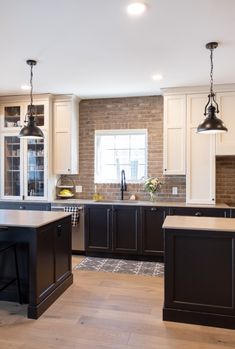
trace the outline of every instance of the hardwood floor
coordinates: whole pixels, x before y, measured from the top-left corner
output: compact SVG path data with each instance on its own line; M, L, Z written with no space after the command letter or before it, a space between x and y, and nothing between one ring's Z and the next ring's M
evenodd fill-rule
M235 348L235 331L209 327L166 322L162 322L163 284L163 279L158 277L138 276L96 272L74 271L74 284L37 320L26 319L26 305L22 306L14 303L0 302L0 349L39 349L43 348L72 349L132 349L136 348L153 349L210 349ZM80 257L73 257L73 264L76 264Z

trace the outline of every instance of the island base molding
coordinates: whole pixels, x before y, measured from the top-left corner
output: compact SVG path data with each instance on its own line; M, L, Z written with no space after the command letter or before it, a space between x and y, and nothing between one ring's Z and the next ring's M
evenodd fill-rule
M200 325L216 327L222 328L235 329L235 316L231 316L218 314L215 314L199 312L184 310L173 309L167 308L163 308L163 319L164 321L168 321L184 323Z
M72 286L73 280L73 274L69 275L67 279L66 279L51 293L39 304L35 305L29 305L28 308L28 318L34 319L38 319L54 302L71 284Z

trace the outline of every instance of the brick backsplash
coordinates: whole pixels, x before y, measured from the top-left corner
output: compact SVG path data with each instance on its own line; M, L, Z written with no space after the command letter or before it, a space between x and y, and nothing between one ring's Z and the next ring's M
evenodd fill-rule
M82 194L76 193L76 198L92 199L94 191L94 150L95 130L120 129L139 129L143 128L148 130L148 177L161 177L165 183L161 191L158 195L158 201L185 201L185 176L163 176L163 96L148 96L146 97L136 97L99 99L81 100L79 108L79 175L72 177L77 185L82 185L83 190ZM120 184L97 184L97 191L106 199L120 199ZM149 195L143 191L143 184L128 184L127 190L124 195L126 200L134 193L138 199L143 200L149 199ZM171 194L173 185L178 187L178 195L176 196Z
M218 156L216 159L216 201L219 203L223 203L225 202L230 203L234 203L235 201L235 156Z

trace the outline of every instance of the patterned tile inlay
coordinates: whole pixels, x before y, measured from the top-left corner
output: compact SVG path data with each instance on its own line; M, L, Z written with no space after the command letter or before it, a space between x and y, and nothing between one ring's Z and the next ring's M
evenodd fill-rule
M86 257L77 265L73 268L76 270L98 271L119 273L134 274L153 276L157 276L164 277L164 264L156 262L138 261L131 260L104 258L90 257Z

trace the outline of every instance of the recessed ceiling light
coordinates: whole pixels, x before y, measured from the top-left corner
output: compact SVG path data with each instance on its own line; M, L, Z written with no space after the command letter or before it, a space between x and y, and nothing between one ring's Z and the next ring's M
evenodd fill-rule
M152 76L152 79L155 80L162 80L163 79L163 75L161 74L156 74Z
M132 3L127 6L127 10L128 14L135 16L141 15L146 9L146 4L142 2L136 2Z
M23 84L22 86L21 84L21 89L26 90L30 90L30 86L25 84Z

